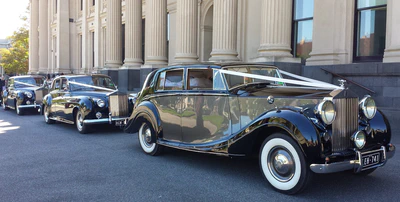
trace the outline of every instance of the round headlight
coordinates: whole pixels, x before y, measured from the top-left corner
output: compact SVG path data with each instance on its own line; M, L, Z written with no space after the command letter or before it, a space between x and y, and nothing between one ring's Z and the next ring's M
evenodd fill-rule
M101 99L98 99L97 101L97 105L100 107L104 107L105 106L105 102Z
M365 145L366 141L366 136L364 132L362 131L358 131L352 135L352 138L351 138L354 143L354 144L358 149L362 149Z
M25 92L25 94L28 98L32 98L32 96L33 96L31 92Z
M362 111L364 115L367 119L371 119L375 116L377 109L375 102L370 96L365 96L360 102L359 106Z
M332 101L326 100L322 102L317 106L317 113L323 122L328 125L332 124L335 119L336 115L336 113L334 105Z

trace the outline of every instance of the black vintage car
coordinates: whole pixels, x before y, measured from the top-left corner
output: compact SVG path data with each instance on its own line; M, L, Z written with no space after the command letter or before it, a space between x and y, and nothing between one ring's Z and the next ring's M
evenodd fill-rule
M9 78L7 87L5 91L3 91L2 103L2 107L5 111L10 108L15 110L18 115L22 115L26 110L33 109L37 111L40 111L41 104L43 96L47 91L44 85L44 77L37 75L29 75L27 76L15 76Z
M66 75L57 77L53 80L51 88L48 95L45 96L43 100L43 114L46 123L51 124L57 121L76 125L77 129L80 133L86 133L90 131L90 126L94 124L107 124L124 125L127 117L133 108L132 98L128 98L128 94L119 93L111 78L105 75Z
M174 66L157 70L149 74L142 90L138 95L134 110L125 128L125 132L138 133L140 145L144 152L151 155L158 155L165 146L190 151L234 157L249 156L255 153L259 158L260 168L265 178L276 190L289 194L297 193L305 188L311 173L328 173L351 170L359 174L367 174L384 165L395 153L395 146L390 143L391 132L388 120L376 107L373 99L367 95L361 100L348 89L342 86L338 86L298 76L282 71L275 67L257 64L228 64L226 65L200 65Z

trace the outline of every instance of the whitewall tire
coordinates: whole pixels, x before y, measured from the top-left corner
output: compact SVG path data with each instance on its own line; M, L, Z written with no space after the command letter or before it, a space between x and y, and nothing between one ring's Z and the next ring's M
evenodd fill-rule
M303 153L297 143L289 136L282 134L273 134L266 139L263 143L260 152L259 160L260 162L260 168L265 178L274 189L286 194L294 194L303 190L306 186L310 176L310 172L307 166Z
M162 146L157 144L158 143L150 143L153 135L154 135L155 132L151 125L147 122L143 122L138 132L138 137L140 145L143 151L147 154L155 156L156 155L160 154L162 149Z

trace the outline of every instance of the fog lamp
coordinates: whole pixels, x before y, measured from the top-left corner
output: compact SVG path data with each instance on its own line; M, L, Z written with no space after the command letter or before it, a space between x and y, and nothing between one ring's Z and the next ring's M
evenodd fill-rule
M351 139L354 143L354 144L358 149L362 149L365 145L366 141L366 136L364 132L362 131L358 131L356 132L352 135Z
M32 103L30 101L26 101L26 104L29 105Z
M28 98L32 98L33 96L31 92L25 92L25 94Z
M96 114L96 118L100 119L102 116L101 112L97 112Z

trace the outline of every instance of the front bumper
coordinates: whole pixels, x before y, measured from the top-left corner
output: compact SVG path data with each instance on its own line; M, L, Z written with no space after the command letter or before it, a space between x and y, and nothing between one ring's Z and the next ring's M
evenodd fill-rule
M83 123L88 125L101 124L112 124L114 121L116 125L121 125L119 126L126 125L126 120L127 122L128 117L112 117L110 113L108 118L92 119L87 119L83 121Z
M354 160L339 162L332 163L318 164L311 164L310 167L311 170L316 173L330 173L339 172L352 169L356 172L359 172L370 169L380 167L386 164L387 160L393 157L395 153L396 148L393 144L389 144L387 148L383 146L380 149L366 152L362 153L358 151L356 151L356 157ZM378 151L382 152L382 159L380 163L363 169L362 160L361 161L362 156L368 154L376 152L380 152Z
M28 104L23 105L19 105L18 108L21 109L25 109L30 108L39 109L40 110L41 109L41 105L36 103L35 101L33 104L26 105Z

